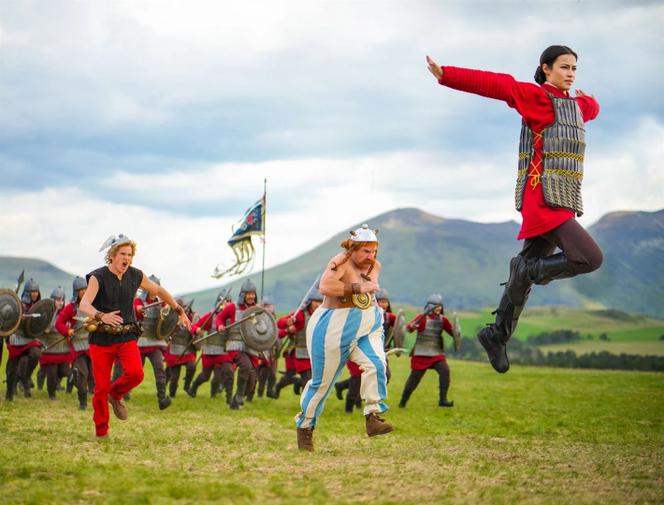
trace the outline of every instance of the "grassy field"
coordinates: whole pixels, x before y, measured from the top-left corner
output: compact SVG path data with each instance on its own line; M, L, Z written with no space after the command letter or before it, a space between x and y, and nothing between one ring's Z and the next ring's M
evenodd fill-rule
M368 440L361 413L344 414L342 402L331 396L315 433L316 453L310 454L296 451L293 417L298 410L298 398L288 389L280 400L257 399L239 411L230 411L221 399L209 399L205 385L195 400L179 393L170 409L160 412L157 408L151 369L128 403L131 418L124 423L112 418L110 439L95 440L90 412L77 411L75 397L61 394L56 402L49 401L43 391L31 399L19 398L11 403L0 400L0 503L160 504L165 503L398 503L587 504L663 503L664 494L664 376L659 374L514 367L506 376L497 375L488 364L451 361L453 409L437 408L437 380L429 371L405 410L396 407L408 370L407 358L391 359L394 375L389 387L391 409L386 416L397 428L392 434Z
M528 336L539 334L543 332L559 330L571 330L579 332L584 339L590 334L593 340L584 340L567 344L539 346L541 352L551 352L573 350L579 355L586 353L606 351L616 354L632 354L664 356L664 340L659 339L664 333L664 321L637 315L619 314L619 318L600 311L584 310L559 307L527 307L520 319L514 338L526 340ZM474 338L478 330L494 319L489 309L482 311L458 311L463 335ZM405 315L409 321L421 311L413 307L404 307ZM410 348L416 336L412 333L407 336L406 347ZM600 340L599 336L605 332L609 341ZM446 310L447 317L451 319L453 310ZM446 338L446 346L451 350L451 341ZM392 308L396 312L400 307L396 306Z

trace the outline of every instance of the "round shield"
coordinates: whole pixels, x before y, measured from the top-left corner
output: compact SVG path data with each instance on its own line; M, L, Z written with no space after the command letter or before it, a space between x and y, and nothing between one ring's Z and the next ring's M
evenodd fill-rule
M157 322L156 331L156 338L163 340L168 339L174 332L177 326L179 317L177 312L168 306L160 310L160 317Z
M28 311L26 315L25 330L27 337L35 339L41 337L44 333L45 330L49 329L55 313L55 301L50 298L40 300L33 305Z
M246 345L255 350L260 351L264 351L270 349L277 338L278 333L276 321L273 315L262 308L263 307L253 306L243 312L243 319L248 318L240 324L240 332Z
M0 288L0 337L5 337L14 333L18 328L21 322L23 309L20 300L14 291L4 288Z
M399 309L396 316L393 331L394 346L401 349L404 345L406 334L406 320L404 312L402 309Z

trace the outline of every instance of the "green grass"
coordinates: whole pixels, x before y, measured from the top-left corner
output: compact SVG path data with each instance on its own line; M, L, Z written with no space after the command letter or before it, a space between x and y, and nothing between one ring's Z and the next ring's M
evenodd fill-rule
M617 319L602 315L594 311L575 309L563 307L526 307L521 317L514 337L524 340L529 336L549 331L565 329L576 331L584 336L591 335L596 338L602 333L606 333L611 341L637 342L646 341L658 341L664 333L664 321L636 315L625 316L625 320ZM488 322L492 322L495 318L490 313L492 309L476 312L463 312L459 313L464 336L474 336L478 330ZM450 317L450 311L446 314Z
M229 410L222 399L209 399L207 386L202 387L196 400L179 394L166 412L157 409L151 368L146 366L146 380L132 395L129 421L111 420L111 438L99 441L93 437L92 411L78 412L75 397L60 393L57 402L48 401L45 391L11 403L0 401L0 500L3 504L24 503L128 503L414 503L545 503L556 504L615 503L655 503L664 501L664 391L662 374L551 369L515 366L507 375L497 375L488 364L451 361L453 409L437 408L437 379L429 371L405 409L396 408L408 371L407 358L391 358L393 378L389 385L391 409L386 416L397 427L394 433L368 440L361 413L344 414L342 403L331 395L315 433L316 452L309 455L296 450L293 417L298 412L298 399L288 388L279 400L257 399L238 412Z
M574 351L578 355L595 352L609 352L613 354L635 354L645 356L664 356L664 341L639 341L637 342L589 340L585 340L576 342L564 344L557 344L538 346L542 352L554 352L570 350Z

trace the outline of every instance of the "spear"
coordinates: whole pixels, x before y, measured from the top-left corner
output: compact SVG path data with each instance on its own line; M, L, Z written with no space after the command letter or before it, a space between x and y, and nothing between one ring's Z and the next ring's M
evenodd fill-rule
M22 270L22 271L18 278L17 279L17 285L15 291L16 294L18 294L20 287L23 284L24 280L24 270Z
M178 358L179 360L185 353L188 346L194 345L220 333L218 329L202 337L192 340L185 348ZM243 318L225 327L224 331L236 326L248 320L253 319L257 315L266 311L262 308L258 308L255 313L249 316Z
M63 336L61 339L41 350L42 354L43 353L45 352L66 340L70 338L70 336ZM91 324L78 329L74 331L74 335L82 331L84 331L88 332L96 330L96 325L92 324ZM90 329L93 328L95 329Z

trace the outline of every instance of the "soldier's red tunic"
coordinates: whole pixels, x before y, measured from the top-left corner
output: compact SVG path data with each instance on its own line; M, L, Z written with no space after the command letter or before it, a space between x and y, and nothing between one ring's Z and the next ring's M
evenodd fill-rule
M542 139L540 134L544 128L552 124L556 120L553 105L548 93L558 97L568 97L568 93L563 91L548 83L541 85L516 81L511 75L449 66L444 66L439 83L454 89L504 101L518 112L533 132L534 154L528 173L529 180L524 191L522 212L522 226L517 239L523 239L538 236L556 228L566 221L574 217L574 213L569 209L550 207L545 202L542 187L537 181L541 173L542 151ZM580 109L585 122L595 119L599 113L599 105L592 96L577 96L575 99Z
M138 323L142 322L144 314L144 310L137 310L143 307L147 304L155 303L158 300L155 298L146 298L145 302L140 298L136 297L133 302L134 312ZM153 351L158 350L164 351L164 346L139 346L139 349L142 356L148 354Z
M310 359L296 358L295 349L293 349L289 358L285 354L287 370L290 361L291 366L299 373L311 370L311 363ZM305 330L305 318L304 311L300 310L295 317L293 325L295 329L295 333L292 334L293 338L298 332ZM288 321L290 319L295 315L295 311L279 319L277 323L278 328L283 329L287 331Z
M70 329L75 326L76 322L74 318L76 317L77 313L76 305L73 302L66 305L59 314L56 320L55 327L60 334L68 337ZM89 356L89 350L79 351L75 351L70 343L72 350L72 361L84 354Z
M443 353L435 356L411 356L411 370L425 370L430 368L435 362L446 360L446 357ZM438 316L432 313L425 318L423 317L420 321L417 327L412 328L414 331L421 332L425 330L427 318L432 319L438 318L439 320L442 316L443 324L443 330L452 336L453 334L453 328L450 322L444 315ZM413 319L409 325L418 318L422 316L422 312Z

